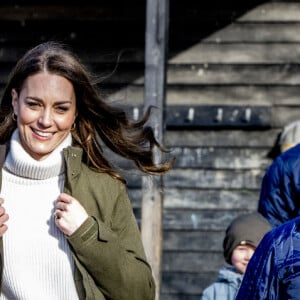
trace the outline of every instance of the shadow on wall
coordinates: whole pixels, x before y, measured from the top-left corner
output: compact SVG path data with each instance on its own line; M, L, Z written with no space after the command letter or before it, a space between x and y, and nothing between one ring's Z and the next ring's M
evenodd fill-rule
M9 71L16 61L28 48L46 40L52 39L59 40L71 45L72 47L86 63L90 63L92 70L99 74L99 70L103 75L103 84L110 86L115 90L126 86L144 76L144 60L146 1L135 0L125 1L113 0L105 3L91 0L77 1L70 3L59 1L43 1L43 6L36 1L20 1L15 1L13 5L8 1L2 1L0 5L0 26L7 29L0 33L1 58L0 65L2 72L0 79L0 85L4 85ZM220 0L208 1L188 0L184 1L178 0L171 0L170 4L169 41L168 40L170 58L211 36L211 42L218 42L218 38L213 36L217 31L226 26L250 10L263 2L258 0L234 1L224 1ZM143 84L137 80L136 85Z
M240 1L236 0L230 1L215 0L209 1L202 1L190 0L182 1L177 0L173 1L170 1L170 13L169 36L169 44L171 52L177 53L198 43L226 26L227 26L252 9L261 4L270 1L252 0ZM219 42L218 41L217 37L213 41Z

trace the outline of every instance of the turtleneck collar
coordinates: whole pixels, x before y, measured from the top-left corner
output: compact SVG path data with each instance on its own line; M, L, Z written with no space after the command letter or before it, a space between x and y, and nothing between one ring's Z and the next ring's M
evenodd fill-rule
M20 142L19 133L18 129L16 129L13 134L10 142L10 146L8 154L4 166L6 170L18 176L27 178L40 180L47 179L52 177L57 176L63 173L65 168L63 161L63 149L71 145L72 143L72 138L70 133L66 138L49 156L44 159L39 161L34 159L25 151Z

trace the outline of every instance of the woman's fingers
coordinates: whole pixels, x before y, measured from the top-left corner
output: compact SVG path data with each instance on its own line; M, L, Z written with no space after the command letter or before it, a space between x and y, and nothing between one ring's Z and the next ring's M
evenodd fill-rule
M68 194L62 193L58 198L55 209L55 222L59 229L67 235L70 235L76 231L80 226L88 217L88 215L84 208L80 203L80 202Z
M7 222L9 218L8 213L7 215L5 208L1 205L4 203L4 199L2 198L0 198L0 238L7 230L7 225L4 223Z

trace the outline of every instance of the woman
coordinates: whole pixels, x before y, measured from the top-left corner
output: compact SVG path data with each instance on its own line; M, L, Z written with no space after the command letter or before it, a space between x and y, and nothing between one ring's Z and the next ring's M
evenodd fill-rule
M0 209L1 265L1 299L93 299L138 300L154 299L155 287L150 267L146 260L139 232L123 180L103 154L100 140L114 152L134 162L141 171L152 174L163 174L170 168L170 162L155 166L152 156L152 148L156 146L163 150L154 138L152 130L144 127L149 114L139 122L131 122L122 110L109 107L98 95L96 85L92 83L88 72L76 57L59 43L45 42L28 51L18 62L10 77L2 98L0 110L0 127L1 205Z

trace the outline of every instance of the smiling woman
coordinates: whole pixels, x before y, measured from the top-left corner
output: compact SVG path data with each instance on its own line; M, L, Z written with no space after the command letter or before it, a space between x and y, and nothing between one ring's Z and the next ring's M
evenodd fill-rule
M46 158L67 136L70 132L76 117L76 99L74 89L70 81L61 76L49 73L39 73L28 77L24 82L19 95L14 88L12 91L12 103L15 115L17 116L20 141L27 153L36 160L40 160Z
M92 84L89 73L76 56L62 45L54 42L46 42L31 49L21 58L12 72L2 99L0 109L0 155L1 182L0 201L0 237L3 241L0 248L0 255L4 258L0 268L2 286L0 299L98 299L122 299L141 300L154 299L155 287L150 266L147 262L137 225L123 179L111 166L110 161L104 156L98 137L114 152L134 162L141 171L151 174L164 174L172 165L168 162L158 165L153 162L153 147L164 150L154 137L152 129L144 127L150 112L139 121L131 121L121 109L109 106L99 97L96 84Z

